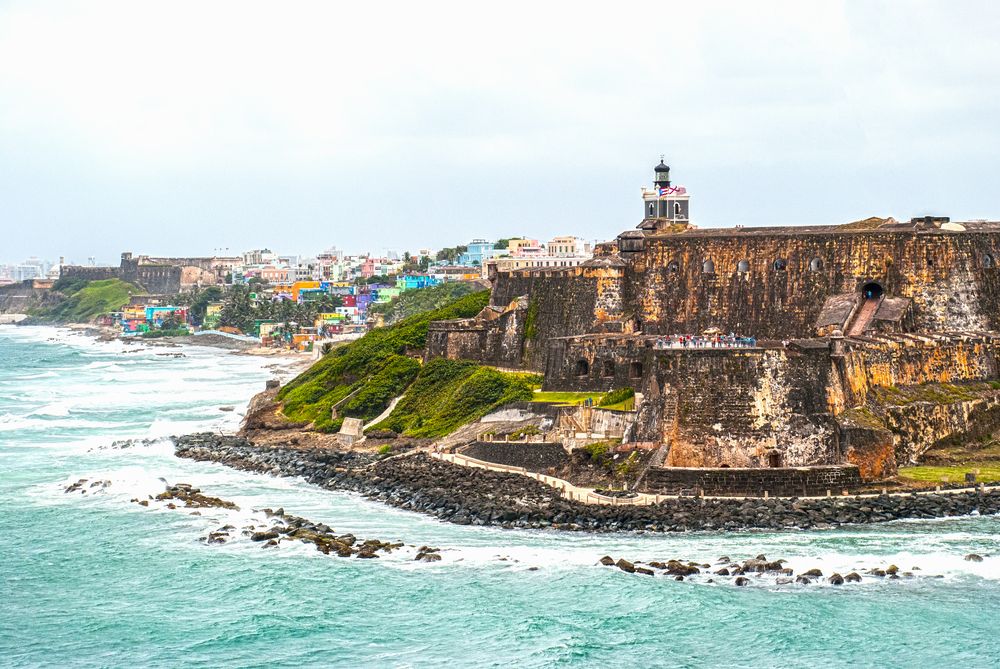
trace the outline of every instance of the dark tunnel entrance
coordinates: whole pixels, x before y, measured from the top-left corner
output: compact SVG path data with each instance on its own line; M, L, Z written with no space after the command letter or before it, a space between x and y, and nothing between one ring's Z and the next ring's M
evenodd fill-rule
M884 295L884 290L880 284L875 282L869 282L864 285L862 289L862 294L865 300L879 300Z

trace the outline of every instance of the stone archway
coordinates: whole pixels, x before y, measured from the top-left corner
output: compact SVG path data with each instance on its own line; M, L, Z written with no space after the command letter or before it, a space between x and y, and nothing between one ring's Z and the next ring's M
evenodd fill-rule
M872 300L876 301L882 298L884 294L884 289L880 283L872 281L865 283L862 287L862 295L865 300Z

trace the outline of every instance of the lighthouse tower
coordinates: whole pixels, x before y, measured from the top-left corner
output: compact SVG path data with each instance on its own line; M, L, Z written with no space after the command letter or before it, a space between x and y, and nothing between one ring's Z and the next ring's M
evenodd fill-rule
M653 188L642 187L642 194L644 213L643 219L638 228L645 230L654 231L669 227L674 229L680 226L691 227L689 219L689 196L685 187L671 184L670 175L670 167L666 165L661 155L661 162L654 167Z

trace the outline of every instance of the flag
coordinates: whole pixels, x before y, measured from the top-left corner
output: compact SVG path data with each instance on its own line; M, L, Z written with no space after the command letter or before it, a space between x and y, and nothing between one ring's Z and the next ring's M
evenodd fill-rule
M686 188L682 186L669 186L671 187L659 188L659 196L680 195L686 194Z

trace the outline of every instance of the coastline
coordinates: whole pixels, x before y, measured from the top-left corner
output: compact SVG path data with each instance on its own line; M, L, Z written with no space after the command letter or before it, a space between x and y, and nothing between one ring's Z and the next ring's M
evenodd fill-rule
M497 526L510 529L547 529L596 532L664 532L828 529L844 525L871 524L899 520L1000 514L1000 487L984 487L970 492L878 495L874 497L787 498L672 498L650 506L597 506L563 499L555 488L517 474L474 469L436 460L421 452L382 459L370 453L256 445L244 438L202 433L173 437L176 457L215 462L240 470L296 478L328 490L354 492L396 508L419 512L459 525Z

